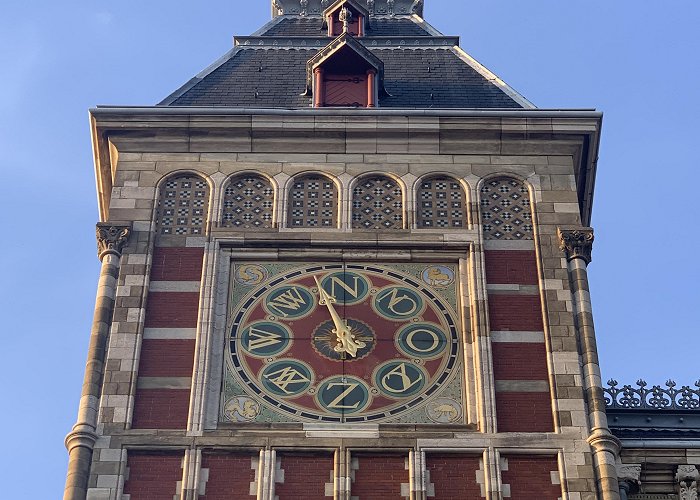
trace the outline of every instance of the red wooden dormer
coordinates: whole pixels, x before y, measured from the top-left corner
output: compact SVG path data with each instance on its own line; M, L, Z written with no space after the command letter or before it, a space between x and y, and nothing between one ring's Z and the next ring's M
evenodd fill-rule
M384 88L384 63L368 49L354 38L348 31L338 37L307 62L307 89L304 95L313 97L313 107L365 107L370 108L377 107L379 96L389 95Z
M323 14L325 23L328 29L328 36L333 37L337 37L347 30L348 33L360 37L364 36L369 20L369 11L356 0L337 0L325 10Z

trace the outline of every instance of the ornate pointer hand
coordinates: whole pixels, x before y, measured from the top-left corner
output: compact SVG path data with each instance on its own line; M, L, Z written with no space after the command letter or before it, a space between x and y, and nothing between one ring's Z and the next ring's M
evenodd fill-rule
M318 278L314 276L319 292L319 305L326 306L331 316L334 326L332 331L336 336L338 344L334 347L335 352L342 353L348 353L351 357L356 357L358 349L366 346L366 343L355 339L355 337L346 321L342 320L333 306L333 304L337 302L336 298L326 292L322 287Z

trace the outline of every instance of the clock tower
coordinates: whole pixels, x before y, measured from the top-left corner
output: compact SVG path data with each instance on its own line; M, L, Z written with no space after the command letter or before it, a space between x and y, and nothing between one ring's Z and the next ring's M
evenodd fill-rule
M272 20L252 36L237 37L231 51L154 107L99 107L90 111L101 223L97 235L102 270L78 421L66 440L70 458L65 500L411 499L619 500L616 461L620 446L607 427L586 273L593 240L590 219L602 115L595 111L540 110L462 50L458 38L441 34L423 18L423 0L272 0Z

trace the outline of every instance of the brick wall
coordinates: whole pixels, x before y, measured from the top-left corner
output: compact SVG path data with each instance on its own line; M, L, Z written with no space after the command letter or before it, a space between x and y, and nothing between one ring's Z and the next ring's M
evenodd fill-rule
M280 462L280 468L283 472L284 482L276 482L275 493L279 500L321 499L326 497L326 483L333 483L334 459L332 455L314 455L283 454L279 456Z
M196 329L198 319L199 291L182 291L182 289L198 289L200 285L203 257L203 248L160 247L155 246L151 271L151 290L148 295L145 318L145 328L160 330L159 338L143 338L138 373L138 388L136 393L132 426L136 429L183 429L187 427L190 393L187 378L191 380L196 343L194 339L181 338L175 333L168 339L168 329ZM161 282L167 282L170 291L152 291Z
M429 473L429 482L433 485L434 494L429 494L428 498L439 500L468 500L481 498L481 488L476 479L480 465L478 457L453 454L429 454L426 458L426 468Z
M553 432L554 426L550 393L522 392L498 392L496 398L496 410L500 432Z
M193 355L195 347L195 340L183 339L144 339L142 343L140 363L139 376L144 377L191 377L193 369Z
M496 385L496 411L499 432L550 432L554 430L546 346L544 342L544 325L537 267L536 252L520 250L490 250L485 252L485 265L487 277L490 325L492 332L516 332L508 335L501 335L499 339L492 335L492 350L494 374Z
M187 328L196 327L198 314L199 292L150 292L148 296L145 323L145 328Z
M490 250L485 252L485 266L487 282L491 284L509 284L538 285L538 277L536 261L536 255L534 251L504 251Z
M510 489L510 500L557 500L562 497L562 492L559 477L557 457L525 456L511 455L502 457L501 471L504 490Z
M127 460L128 474L124 487L124 493L130 495L130 500L173 500L174 495L179 494L177 483L182 480L182 466L183 454L158 454L138 453L130 452Z
M255 482L255 471L252 467L253 456L244 454L226 454L204 453L202 457L202 469L208 469L208 479L205 486L205 494L199 496L199 500L227 500L251 498L256 496L250 494L251 483Z
M362 500L402 500L407 497L402 496L401 483L409 483L409 471L406 466L407 457L400 455L361 455L355 457L358 467L354 472L355 476L352 486L352 496Z
M543 323L541 301L539 295L523 295L489 294L489 310L491 329L497 331L543 331Z
M184 248L156 247L153 254L151 274L151 279L158 281L199 281L201 277L203 258L203 250L200 248Z
M173 389L136 389L135 404L132 424L134 429L184 429L187 425L189 409L189 390Z
M494 372L495 380L537 380L548 381L548 369L546 361L546 348L544 343L503 343L499 342L492 345Z

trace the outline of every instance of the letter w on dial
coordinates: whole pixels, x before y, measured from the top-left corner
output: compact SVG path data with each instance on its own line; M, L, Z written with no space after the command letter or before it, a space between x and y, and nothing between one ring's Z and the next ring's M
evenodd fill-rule
M357 353L358 349L365 347L366 343L357 339L346 321L341 319L333 305L337 302L336 298L325 291L320 282L318 277L314 277L316 283L319 291L319 305L326 306L331 316L334 327L332 331L336 336L337 344L334 348L334 351L340 353L346 353L353 357L357 357Z

